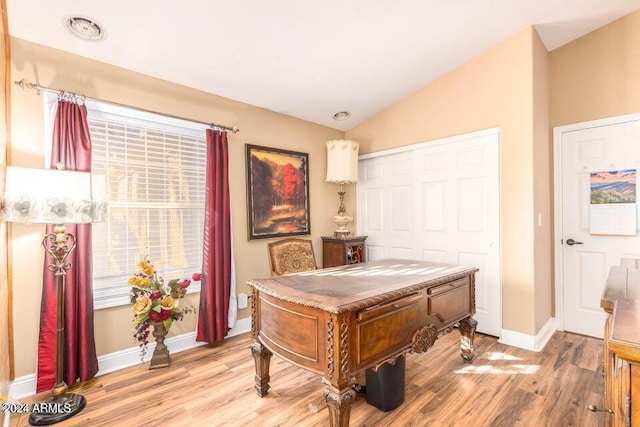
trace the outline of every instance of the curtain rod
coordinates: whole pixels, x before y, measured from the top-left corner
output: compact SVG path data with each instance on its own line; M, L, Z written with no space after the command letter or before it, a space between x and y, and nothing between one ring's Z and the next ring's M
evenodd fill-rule
M233 133L239 132L239 128L207 122L200 121L153 111L139 108L135 109L148 113L156 114L165 116L176 119L188 121L201 124L208 125L213 128L217 128L227 130ZM41 91L50 92L60 94L65 94L74 93L67 91L46 87L35 83L31 83L28 79L24 78L22 80L13 82L23 89L32 89L36 91L39 96ZM130 108L132 107L123 104L91 98L90 99L120 107ZM83 98L88 99L85 95L81 95Z

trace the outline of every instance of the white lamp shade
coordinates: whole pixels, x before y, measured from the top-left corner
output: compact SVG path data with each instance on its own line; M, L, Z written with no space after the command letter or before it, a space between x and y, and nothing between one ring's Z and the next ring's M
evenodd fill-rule
M6 170L5 189L3 204L4 220L11 222L56 224L89 223L103 221L106 213L106 180L104 175L83 172L51 169L38 169L8 166Z
M326 182L347 184L357 182L358 176L358 157L359 143L351 140L334 140L326 142L327 150L327 169Z

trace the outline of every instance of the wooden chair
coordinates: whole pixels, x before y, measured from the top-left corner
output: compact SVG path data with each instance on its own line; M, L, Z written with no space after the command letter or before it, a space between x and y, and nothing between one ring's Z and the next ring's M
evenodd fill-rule
M317 269L313 248L312 241L308 239L296 238L288 238L273 242L268 244L269 260L272 277L282 276L281 275Z

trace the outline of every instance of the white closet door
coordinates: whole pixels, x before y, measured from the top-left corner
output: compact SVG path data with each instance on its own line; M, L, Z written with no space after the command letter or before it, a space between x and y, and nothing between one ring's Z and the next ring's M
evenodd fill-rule
M361 160L359 166L360 175L358 185L358 235L368 235L367 246L370 260L390 257L425 260L474 266L480 269L476 276L476 317L479 332L499 336L501 329L500 234L499 225L499 134L494 130L445 139L403 148L400 152L372 154Z
M411 213L414 209L412 165L412 152L406 152L374 158L359 162L359 181L357 189L357 210L359 235L367 235L367 248L368 260L374 260L388 258L416 259L414 252L415 241L413 233L413 219Z

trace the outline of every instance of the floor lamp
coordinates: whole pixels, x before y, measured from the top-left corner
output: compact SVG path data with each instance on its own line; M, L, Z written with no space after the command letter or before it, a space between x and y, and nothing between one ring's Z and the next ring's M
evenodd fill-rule
M359 143L351 140L333 140L326 142L327 150L327 167L326 182L339 184L340 188L338 193L340 202L337 214L332 217L332 221L339 227L334 232L334 237L341 238L347 238L350 234L347 225L353 220L352 216L346 214L346 210L344 206L345 184L356 183L358 178L358 159Z
M42 410L32 411L29 419L30 425L50 425L67 419L79 412L86 406L86 399L81 395L67 392L68 387L63 378L64 356L64 299L66 272L72 267L67 259L76 247L75 235L66 232L64 224L79 224L103 221L107 206L104 202L104 177L86 172L69 171L58 169L36 169L8 166L6 170L5 189L3 204L3 219L9 222L43 224L55 224L53 232L44 236L42 243L44 250L52 256L52 263L46 267L56 278L56 365L55 382L49 399L33 406Z

